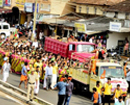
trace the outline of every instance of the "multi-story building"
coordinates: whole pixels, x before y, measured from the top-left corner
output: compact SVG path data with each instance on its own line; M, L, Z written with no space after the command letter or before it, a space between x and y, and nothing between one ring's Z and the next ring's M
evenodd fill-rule
M33 16L34 9L35 7L34 2L35 4L36 0L3 0L4 2L3 1L3 6L0 5L3 8L0 8L0 10L1 14L5 14L3 16L7 18L9 18L11 19L6 19L10 22L15 24L16 23L19 21L20 24L23 24L26 20L30 20ZM47 18L55 16L61 16L61 15L73 12L73 8L68 4L66 3L70 0L37 0L38 3L37 8L37 19L40 20L38 19L42 20L43 18ZM12 17L12 20L11 18Z

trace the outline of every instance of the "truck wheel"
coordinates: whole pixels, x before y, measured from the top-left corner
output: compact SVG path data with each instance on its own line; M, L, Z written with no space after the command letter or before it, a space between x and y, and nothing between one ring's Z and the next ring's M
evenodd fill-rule
M5 34L3 32L0 36L1 39L4 39L5 38Z

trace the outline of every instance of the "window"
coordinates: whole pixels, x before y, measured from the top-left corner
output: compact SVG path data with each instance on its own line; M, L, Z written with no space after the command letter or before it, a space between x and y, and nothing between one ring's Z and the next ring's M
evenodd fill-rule
M80 5L79 7L79 11L81 14L81 11L82 7Z
M8 25L3 25L3 29L8 29Z
M89 13L89 7L86 7L86 11L88 15Z
M95 6L94 10L95 8L95 16L97 12L97 8Z
M77 48L77 52L92 52L94 49L94 45L78 45Z
M69 46L69 51L75 51L75 45L71 44Z
M1 30L1 25L0 28Z

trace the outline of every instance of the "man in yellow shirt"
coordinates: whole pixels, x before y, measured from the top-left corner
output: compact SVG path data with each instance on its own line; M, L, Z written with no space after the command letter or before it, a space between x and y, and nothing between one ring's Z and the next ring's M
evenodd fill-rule
M111 78L106 79L108 80L106 84L105 82L104 89L105 89L103 97L103 105L105 105L105 103L109 103L107 104L110 105L111 97L111 91L112 87L111 82Z
M121 87L120 89L120 84L118 84L116 89L114 91L114 96L113 94L115 101L116 102L117 102L119 97L123 94L121 93L123 93Z
M102 89L101 91L102 87L100 83L100 81L97 81L96 84L95 88L97 89L98 94L102 95Z

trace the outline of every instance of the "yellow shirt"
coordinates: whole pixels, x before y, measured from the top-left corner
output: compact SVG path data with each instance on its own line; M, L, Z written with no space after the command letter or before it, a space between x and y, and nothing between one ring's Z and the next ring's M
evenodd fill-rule
M101 88L102 90L102 86L100 85L99 87L95 86L95 88L96 88L98 93L101 95L102 93Z
M111 91L112 85L107 83L105 83L105 87L104 85L105 89L104 94L107 95L111 95Z
M119 90L115 89L114 94L115 92L115 96L113 97L118 98L122 95L122 92L123 94L122 89Z
M42 63L37 63L37 61L34 65L35 70L38 65L40 70L42 69Z

